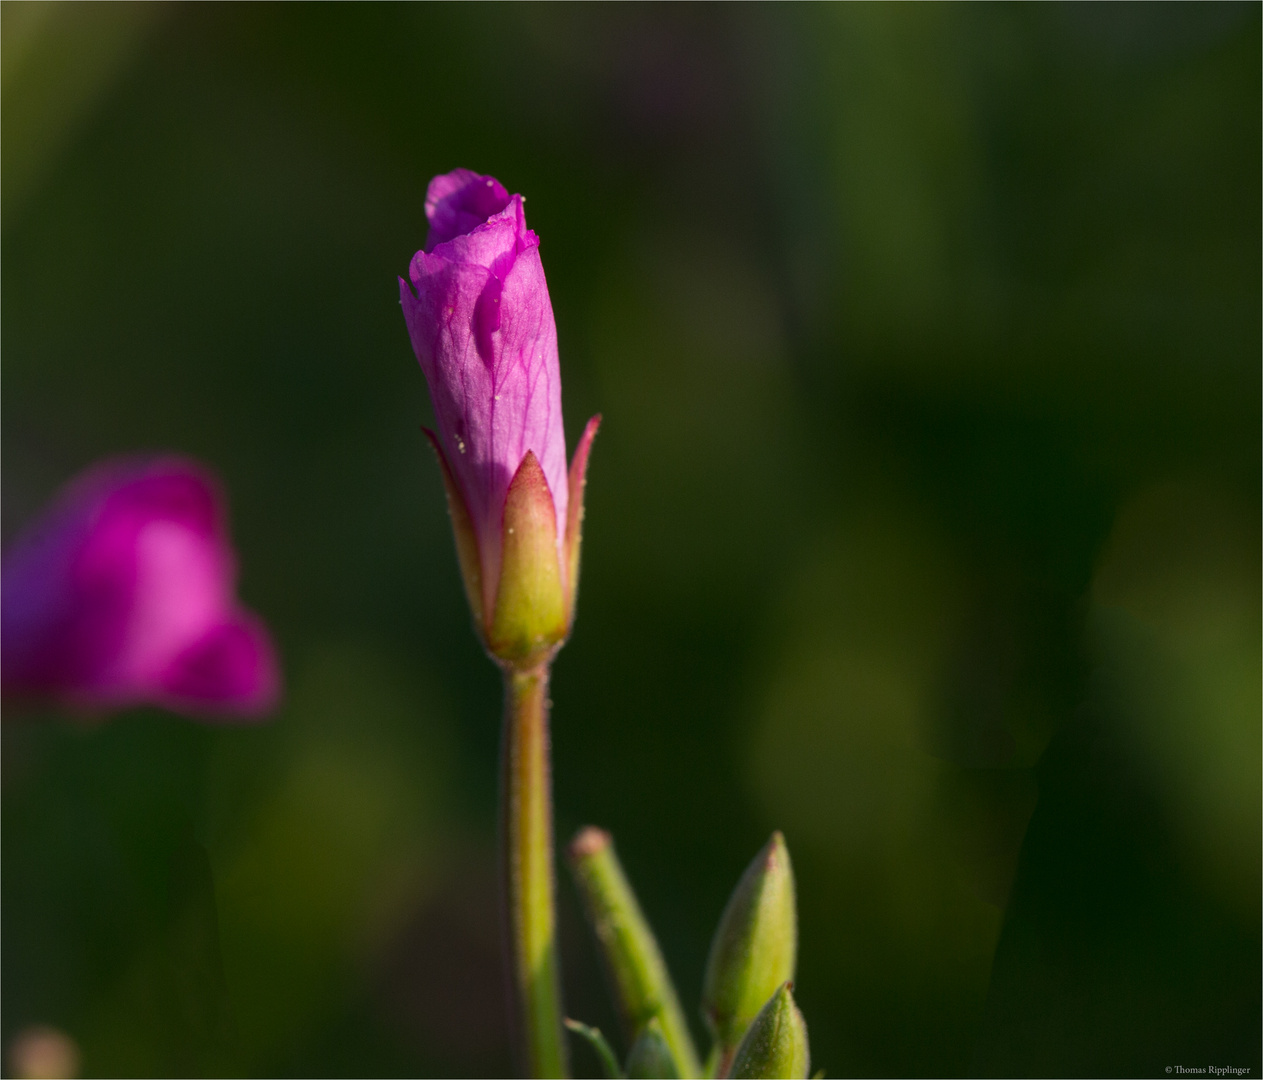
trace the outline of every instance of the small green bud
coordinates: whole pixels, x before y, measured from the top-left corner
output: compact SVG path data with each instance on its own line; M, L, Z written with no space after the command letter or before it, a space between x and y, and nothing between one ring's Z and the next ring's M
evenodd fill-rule
M632 1080L678 1080L680 1075L677 1065L665 1038L658 1018L654 1016L647 1021L632 1046L627 1061L627 1076Z
M705 975L702 1002L702 1012L718 1043L729 1053L737 1045L751 1022L778 987L795 977L797 939L795 887L791 862L782 834L776 831L745 871L723 913L711 946Z
M750 1026L738 1049L730 1075L736 1080L806 1080L809 1073L810 1056L806 1024L793 999L791 983L785 982L771 997Z

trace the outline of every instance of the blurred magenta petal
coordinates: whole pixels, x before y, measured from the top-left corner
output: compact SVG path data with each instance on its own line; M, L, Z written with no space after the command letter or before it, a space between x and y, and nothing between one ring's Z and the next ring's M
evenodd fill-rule
M461 169L431 180L425 205L431 228L426 248L415 255L410 267L411 288L401 278L400 293L411 341L430 388L439 430L439 445L468 509L480 553L484 612L492 610L500 573L503 514L507 489L528 451L533 451L544 473L556 516L559 560L563 576L568 573L563 545L569 498L556 328L535 234L526 226L521 195L509 195L496 179Z
M20 535L4 559L0 592L0 673L6 697L48 698L87 711L107 711L149 702L191 715L251 717L267 713L279 700L280 678L274 649L264 623L239 605L235 592L236 565L218 485L202 466L177 458L113 460L94 467L68 484L47 510Z

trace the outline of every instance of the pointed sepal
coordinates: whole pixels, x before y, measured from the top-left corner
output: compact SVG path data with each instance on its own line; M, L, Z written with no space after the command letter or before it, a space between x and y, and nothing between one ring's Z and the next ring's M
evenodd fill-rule
M569 499L564 541L566 615L568 624L572 622L578 586L587 463L592 442L602 421L601 415L597 414L589 420L577 445L572 460L569 473Z
M486 615L484 609L481 560L478 542L470 513L435 433L426 427L422 430L431 444L440 465L457 551L462 579L479 638L485 638Z
M501 565L493 615L487 638L487 649L501 661L522 671L538 665L565 639L568 628L558 554L556 516L553 500L543 471L532 451L527 452L507 490L503 516Z
M779 987L757 1015L738 1048L730 1075L735 1080L807 1080L810 1067L810 1055L806 1023L793 998L792 983L786 982Z
M627 1061L627 1075L630 1080L679 1080L680 1074L678 1066L663 1033L662 1027L657 1017L653 1016L647 1021L631 1047Z
M702 1001L703 1014L718 1043L729 1053L738 1044L751 1022L777 987L793 978L796 964L797 934L795 887L791 861L782 835L778 830L745 870L723 913L711 946L705 974Z

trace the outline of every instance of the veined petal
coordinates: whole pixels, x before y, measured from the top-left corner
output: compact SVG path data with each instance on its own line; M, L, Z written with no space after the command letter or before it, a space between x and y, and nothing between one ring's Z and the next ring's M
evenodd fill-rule
M500 558L500 527L504 494L518 462L509 465L495 457L492 435L494 385L491 367L480 358L474 334L475 308L483 291L492 278L482 267L443 262L419 282L416 297L401 278L400 296L413 347L430 389L443 456L462 495L479 544L484 588L494 589ZM490 610L490 599L482 610Z
M538 243L534 233L524 228L520 197L516 196L503 210L477 225L470 232L457 235L430 249L417 252L410 265L410 275L414 281L427 273L426 267L442 262L464 263L481 266L502 277L507 273L520 250Z
M500 324L495 343L492 442L495 459L519 463L527 451L533 451L546 478L559 523L565 523L569 497L556 326L538 249L533 247L521 252L503 283L500 301Z

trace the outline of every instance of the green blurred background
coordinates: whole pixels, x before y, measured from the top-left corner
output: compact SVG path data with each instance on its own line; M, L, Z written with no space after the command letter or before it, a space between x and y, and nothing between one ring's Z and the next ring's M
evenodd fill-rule
M1260 1067L1260 5L926 6L4 5L2 75L3 528L6 541L66 478L101 455L175 449L210 461L229 485L245 600L271 622L284 658L288 700L270 725L205 727L142 709L98 726L55 715L8 715L3 730L3 1042L37 1022L71 1034L88 1075L503 1075L509 1067L498 955L494 851L499 682L469 631L437 469L420 430L432 414L398 306L396 279L425 238L425 183L457 165L492 173L528 198L558 318L570 445L591 413L606 416L590 467L583 589L576 632L555 667L554 763L559 836L590 822L612 829L687 1002L696 1003L711 930L738 874L774 827L785 830L799 878L799 999L827 1075L1163 1075L1167 1065ZM615 1031L595 952L563 874L560 903L568 1011Z

